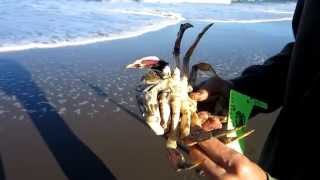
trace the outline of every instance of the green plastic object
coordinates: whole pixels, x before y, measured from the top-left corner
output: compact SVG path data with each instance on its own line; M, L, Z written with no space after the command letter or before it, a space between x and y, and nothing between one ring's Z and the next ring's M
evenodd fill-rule
M229 102L228 125L228 129L232 129L236 127L244 126L247 124L252 111L255 106L263 109L267 109L269 107L266 103L251 97L243 94L234 90L231 90L230 93ZM244 152L245 146L243 139L238 141L234 143L239 143L233 145L240 147L240 150L239 148L235 149L239 151L242 153ZM244 130L238 130L236 134L237 136L241 136L244 132Z

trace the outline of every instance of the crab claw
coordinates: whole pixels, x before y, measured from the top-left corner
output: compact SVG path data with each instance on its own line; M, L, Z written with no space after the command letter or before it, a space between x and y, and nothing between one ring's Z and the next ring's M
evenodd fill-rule
M152 69L158 72L160 72L161 76L161 77L165 78L170 76L171 72L169 64L166 61L162 60L156 56L149 56L139 59L135 60L132 64L127 65L126 68L135 68L140 69L145 68Z
M155 66L158 66L161 60L156 56L146 56L148 57L144 57L136 60L131 64L127 65L126 68L140 68L138 69L145 68L151 68Z

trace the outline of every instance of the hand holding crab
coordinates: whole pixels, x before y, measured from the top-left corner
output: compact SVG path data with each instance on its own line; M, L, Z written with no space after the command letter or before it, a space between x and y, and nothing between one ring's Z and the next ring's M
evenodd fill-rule
M227 135L242 127L230 130L216 130L223 127L222 123L226 123L226 116L214 117L209 116L205 113L198 113L197 108L197 101L189 97L189 93L193 92L193 87L197 79L198 71L205 71L211 73L211 76L218 77L214 69L208 63L200 63L193 66L189 75L189 64L191 56L195 48L204 34L213 24L207 25L198 36L186 53L183 59L183 63L181 68L180 61L180 46L184 31L193 26L190 23L181 24L175 44L173 53L175 61L172 71L168 63L154 56L145 57L137 60L133 63L128 65L127 68L147 68L152 69L142 77L142 82L138 89L137 101L149 127L158 135L164 135L167 139L166 147L168 148L169 156L177 170L190 169L200 164L201 162L192 163L187 161L182 154L177 148L178 144L183 145L191 146L215 136L225 143L231 142L247 135L247 133L241 137L229 137ZM211 120L215 117L216 126L202 129L204 120Z

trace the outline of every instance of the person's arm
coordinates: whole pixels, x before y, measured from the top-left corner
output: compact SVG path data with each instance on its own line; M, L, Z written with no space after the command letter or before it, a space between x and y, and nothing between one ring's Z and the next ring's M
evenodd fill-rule
M285 89L287 76L288 72L289 62L291 58L292 48L293 50L294 43L288 43L279 54L274 56L269 59L262 65L257 65L251 66L244 70L244 71L240 77L231 80L232 84L232 88L244 94L254 97L267 103L269 108L266 112L270 112L278 108L282 105L283 101L283 96Z

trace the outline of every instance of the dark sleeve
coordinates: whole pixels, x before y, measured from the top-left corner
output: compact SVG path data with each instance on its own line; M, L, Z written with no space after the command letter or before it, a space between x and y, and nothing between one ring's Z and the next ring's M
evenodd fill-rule
M271 175L267 173L267 180L279 180L275 178L271 176Z
M268 104L268 110L264 112L270 112L276 109L282 105L288 71L289 63L291 56L291 54L294 44L293 42L286 45L280 53L274 56L269 59L262 65L257 65L251 66L244 70L244 71L240 77L231 80L234 89L242 93L253 97L263 101Z

